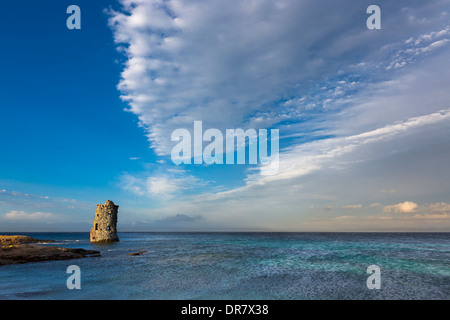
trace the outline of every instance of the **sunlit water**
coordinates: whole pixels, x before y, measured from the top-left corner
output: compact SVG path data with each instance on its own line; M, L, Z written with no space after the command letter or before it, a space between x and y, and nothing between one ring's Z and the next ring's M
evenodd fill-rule
M55 245L101 251L101 256L74 260L42 262L19 265L0 266L0 299L450 299L450 233L380 233L376 234L360 233L119 233L120 242L106 245L90 244L88 233L35 233L30 235L36 238L58 240ZM66 285L68 265L79 265L81 272L81 290L69 290ZM369 276L366 272L368 265L378 265L381 270L381 290L368 290L366 283ZM131 256L127 254L144 250L148 252L138 256Z

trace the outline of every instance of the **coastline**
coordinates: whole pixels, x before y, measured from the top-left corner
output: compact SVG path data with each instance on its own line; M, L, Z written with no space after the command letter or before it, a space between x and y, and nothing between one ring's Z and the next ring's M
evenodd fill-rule
M21 264L35 262L58 260L80 259L86 257L99 256L101 252L93 250L88 250L77 248L68 248L53 246L46 246L41 244L52 243L56 241L52 240L48 240L36 239L30 236L16 235L0 235L0 265Z

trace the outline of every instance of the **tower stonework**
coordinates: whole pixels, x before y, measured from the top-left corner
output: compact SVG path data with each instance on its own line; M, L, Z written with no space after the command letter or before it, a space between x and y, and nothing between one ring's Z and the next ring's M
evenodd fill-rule
M95 214L94 223L90 233L90 242L115 242L119 241L117 234L117 226L118 208L119 206L114 204L113 201L107 200L105 204L98 204L96 210Z

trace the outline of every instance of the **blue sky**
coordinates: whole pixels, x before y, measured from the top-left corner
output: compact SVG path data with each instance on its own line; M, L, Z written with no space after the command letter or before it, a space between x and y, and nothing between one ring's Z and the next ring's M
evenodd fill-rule
M446 231L450 230L449 168L450 152L449 58L450 34L450 1L321 1L230 1L202 0L194 1L32 1L4 3L0 15L0 113L0 231L89 231L96 205L110 199L120 205L119 231ZM280 167L277 175L262 176L257 165L175 165L170 161L171 133L178 128L192 129L194 120L202 120L204 128L278 129L280 133ZM381 7L382 30L368 30L366 8L373 3ZM66 9L71 3L81 7L81 30L68 30Z

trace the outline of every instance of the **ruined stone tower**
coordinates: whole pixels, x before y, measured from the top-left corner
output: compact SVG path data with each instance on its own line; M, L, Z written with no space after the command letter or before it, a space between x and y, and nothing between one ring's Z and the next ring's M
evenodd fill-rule
M117 227L118 205L116 205L111 201L107 199L106 204L98 204L96 209L94 223L90 233L90 242L114 242L119 241L117 234Z

